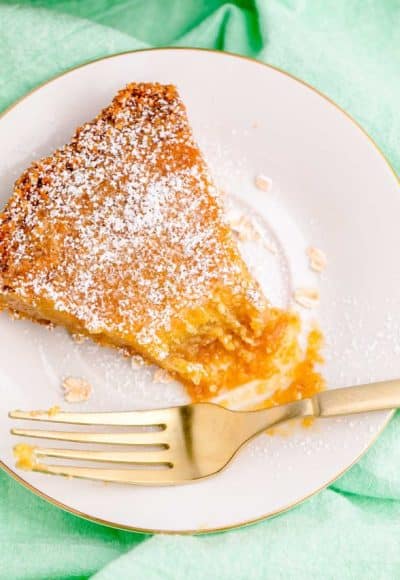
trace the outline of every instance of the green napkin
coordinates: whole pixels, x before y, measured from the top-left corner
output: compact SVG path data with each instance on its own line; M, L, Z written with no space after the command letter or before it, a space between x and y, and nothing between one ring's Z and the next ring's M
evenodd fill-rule
M229 3L215 0L25 0L15 4L0 0L0 110L54 74L96 57L146 46L175 44L218 48L254 56L283 68L309 82L328 94L360 121L382 148L396 169L400 171L400 118L398 112L400 97L400 0L241 0ZM87 522L53 507L24 489L4 473L0 472L0 579L86 578L98 572L96 578L168 578L255 579L262 578L387 579L400 577L400 420L399 413L375 445L354 468L328 489L286 514L241 530L201 537L148 536L115 530Z

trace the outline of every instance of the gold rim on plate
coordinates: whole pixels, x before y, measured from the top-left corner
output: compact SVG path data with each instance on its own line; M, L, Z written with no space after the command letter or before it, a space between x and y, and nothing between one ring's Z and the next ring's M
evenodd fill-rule
M227 531L233 529L250 525L281 514L302 503L330 485L340 477L360 459L371 447L385 428L395 413L391 411L379 430L362 452L348 465L331 479L309 494L276 511L267 513L256 518L217 528L200 528L182 531L153 529L142 528L120 524L112 521L101 519L78 510L62 503L41 491L15 472L0 459L0 467L15 480L36 495L57 507L74 515L105 526L132 532L151 534L159 533L177 535L188 535ZM0 114L0 120L20 103L34 93L50 83L76 70L100 61L115 58L129 54L156 51L166 51L179 50L209 52L249 61L255 64L269 68L303 85L327 101L348 118L366 137L384 161L400 185L400 179L392 166L379 147L372 138L354 118L338 105L329 97L301 79L275 66L267 64L252 58L229 52L203 48L179 47L163 47L126 51L98 58L74 67L44 82L13 103Z

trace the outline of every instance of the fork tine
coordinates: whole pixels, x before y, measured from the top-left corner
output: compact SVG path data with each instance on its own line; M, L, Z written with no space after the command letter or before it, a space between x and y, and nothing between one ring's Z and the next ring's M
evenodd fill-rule
M174 468L164 469L145 470L139 469L112 469L77 467L61 466L41 464L37 464L33 469L39 472L56 475L62 475L64 476L118 483L144 485L169 485L176 484L178 478L174 472ZM192 478L185 476L178 477L180 483L187 481Z
M110 462L136 464L167 464L172 465L171 460L171 454L169 450L165 449L161 451L149 451L145 453L132 451L124 452L112 451L108 452L54 448L45 448L35 447L34 452L36 457L54 457L66 459L72 459L99 462Z
M49 431L45 430L21 429L15 428L11 430L12 435L49 439L82 443L98 443L122 445L157 445L167 447L168 443L165 431L159 431L128 433L104 433L82 432Z
M61 411L57 412L39 411L28 411L14 410L9 413L9 418L27 420L74 424L120 426L162 426L166 424L170 409L155 409L157 410L113 412L100 412L78 413L65 412Z

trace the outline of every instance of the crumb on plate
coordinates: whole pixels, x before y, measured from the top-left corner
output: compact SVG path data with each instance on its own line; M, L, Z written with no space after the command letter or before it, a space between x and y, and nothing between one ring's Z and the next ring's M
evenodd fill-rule
M241 241L256 241L260 239L260 234L257 229L253 221L249 216L245 215L241 215L240 217L232 219L230 222L230 226L235 236Z
M62 386L64 390L64 401L71 403L75 403L87 401L90 397L92 393L92 385L86 380L82 378L76 377L67 377L63 379Z
M21 443L14 446L13 451L16 461L16 467L20 469L28 470L32 470L37 464L35 451L37 447L27 444L23 444Z
M307 250L307 254L309 258L309 265L311 269L319 273L325 270L327 263L327 258L324 252L320 248L310 246Z
M83 334L78 333L74 333L71 335L73 340L76 344L80 344L84 343L87 339L87 337Z
M133 369L137 369L147 365L146 364L146 362L142 356L138 354L136 354L131 356L131 365Z
M301 306L308 309L312 309L318 305L320 301L320 298L318 290L311 288L297 288L294 294L294 300Z
M31 417L35 417L43 415L47 415L50 417L55 415L59 413L61 410L59 406L56 405L46 410L33 410L29 413Z
M270 190L272 185L272 180L266 176L261 174L260 174L255 177L255 184L258 189L262 191L266 192Z
M153 382L164 384L166 384L170 383L174 380L168 372L163 369L159 368L155 370L153 377Z

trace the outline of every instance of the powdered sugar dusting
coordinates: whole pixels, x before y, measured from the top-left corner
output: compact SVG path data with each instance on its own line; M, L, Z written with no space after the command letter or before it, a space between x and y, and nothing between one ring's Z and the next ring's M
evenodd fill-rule
M193 305L217 285L229 286L233 292L244 292L256 302L261 300L257 287L241 288L240 261L231 260L236 251L228 228L223 223L221 210L201 154L194 142L182 103L173 87L141 84L129 86L118 94L109 108L77 131L72 141L50 157L32 165L17 183L14 195L4 212L0 244L4 288L12 281L13 291L22 297L39 297L52 302L57 310L74 316L87 331L96 334L119 333L121 340L135 332L137 343L158 345L156 354L160 359L167 355L159 332L168 332L172 319L182 307ZM12 261L7 259L7 248L12 248Z

